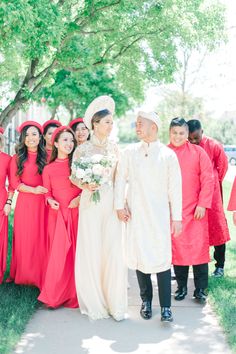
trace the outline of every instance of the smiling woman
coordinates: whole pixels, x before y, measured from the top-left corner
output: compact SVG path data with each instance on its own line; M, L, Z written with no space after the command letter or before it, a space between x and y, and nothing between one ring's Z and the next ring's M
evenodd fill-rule
M19 143L16 149L17 153L12 158L10 168L10 179L12 187L19 192L16 204L14 218L13 235L12 256L10 274L10 280L12 280L17 284L34 285L41 289L45 267L46 251L45 214L45 210L44 195L48 190L42 186L42 172L46 162L46 153L44 147L42 133L42 128L38 123L31 121L27 121L21 125L18 129L20 133Z
M73 132L69 127L61 126L55 130L52 136L52 140L53 148L50 162L45 168L43 172L43 183L49 192L45 195L48 206L49 204L48 225L49 255L45 278L39 300L48 306L53 308L63 306L73 308L78 307L78 304L75 287L74 272L74 262L77 233L78 219L78 208L81 190L72 184L69 178L71 172L70 169L72 159L72 155L76 145L76 141Z

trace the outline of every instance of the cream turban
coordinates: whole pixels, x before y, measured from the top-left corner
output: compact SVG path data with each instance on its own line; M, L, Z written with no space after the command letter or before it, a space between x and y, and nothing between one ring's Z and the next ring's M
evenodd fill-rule
M152 121L156 124L159 129L161 125L161 121L159 116L154 112L149 112L139 111L137 115L137 117L144 118Z

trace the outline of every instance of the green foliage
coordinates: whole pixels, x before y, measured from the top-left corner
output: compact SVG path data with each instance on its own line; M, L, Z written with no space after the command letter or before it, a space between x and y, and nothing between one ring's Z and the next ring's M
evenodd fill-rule
M84 78L84 73L94 73L99 65L103 67L106 73L112 72L114 87L113 94L119 83L121 92L129 97L130 103L142 100L146 82L151 81L156 83L165 82L172 82L174 74L178 67L177 50L179 46L194 48L203 45L210 49L216 46L224 37L225 10L218 0L213 1L203 0L161 0L157 1L149 0L97 0L93 1L87 0L82 1L66 0L2 0L0 6L0 52L3 59L0 78L0 84L8 80L10 90L17 92L13 106L3 111L0 116L0 122L5 124L22 104L37 95L39 90L46 86L51 86L61 70L77 74L76 83L81 84ZM96 94L101 92L94 90Z
M4 283L0 285L0 353L5 354L9 353L19 340L24 330L27 323L39 305L37 298L39 294L39 290L35 287L15 285L14 283ZM10 214L9 221L9 242L7 266L7 271L5 275L5 278L9 276L9 271L11 255L12 228L13 218L13 213Z
M226 215L230 231L231 241L227 243L226 250L226 260L224 269L225 273L224 278L219 279L215 279L209 278L209 294L210 302L219 318L219 321L225 332L228 342L230 345L233 353L236 353L236 333L235 329L236 317L236 297L235 293L236 283L236 256L235 252L236 242L236 229L232 221L232 212L227 212L226 210ZM225 181L223 186L224 192L225 209L226 209L232 185L229 181ZM214 261L210 265L210 272L214 271Z
M192 119L198 119L201 121L203 128L205 134L215 139L224 144L235 144L236 129L236 125L235 121L228 119L224 119L224 116L220 119L215 119L210 112L207 112L204 106L204 100L201 98L192 96L191 94L185 93L184 95L179 91L174 91L168 90L163 96L156 109L161 118L162 124L159 134L161 141L165 143L169 143L169 125L171 120L175 117L182 117L187 120Z
M125 113L129 107L128 94L124 86L123 89L115 77L114 74L108 73L102 68L99 70L89 71L80 73L63 70L58 71L55 76L54 83L50 86L42 89L38 94L39 101L42 96L47 99L47 103L52 109L56 108L60 105L63 105L71 112L72 118L76 116L83 116L86 108L91 101L96 97L100 95L111 95L114 99L116 103L116 114L119 116Z
M162 122L161 128L159 132L159 135L162 142L167 143L169 142L169 125L172 118L178 117L182 117L187 120L195 118L201 120L205 119L205 117L209 118L209 114L205 111L204 107L204 103L202 98L194 97L187 93L183 95L180 91L176 91L167 90L163 96L156 109L156 110L160 117Z
M235 145L236 139L235 140L236 132L236 121L232 119L227 118L225 120L223 116L220 120L218 119L212 119L208 120L204 119L203 122L204 133L212 137L217 140L223 144L228 145Z

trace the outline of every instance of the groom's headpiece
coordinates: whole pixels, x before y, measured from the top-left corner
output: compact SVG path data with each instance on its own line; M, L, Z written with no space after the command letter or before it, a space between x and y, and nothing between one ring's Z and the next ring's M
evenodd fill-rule
M92 129L92 125L91 122L94 115L94 114L98 112L106 109L107 110L113 115L115 110L115 103L113 99L109 96L103 95L105 96L100 96L96 98L91 102L86 110L84 117L84 122L88 129Z
M158 113L153 112L149 112L139 111L137 115L137 117L144 118L152 121L156 124L159 129L161 125L161 122L160 117L156 114Z

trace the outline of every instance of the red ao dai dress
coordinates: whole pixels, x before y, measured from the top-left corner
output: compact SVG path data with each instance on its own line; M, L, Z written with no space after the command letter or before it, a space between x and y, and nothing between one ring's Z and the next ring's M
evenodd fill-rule
M81 192L79 188L72 184L69 178L70 174L69 162L68 158L64 159L57 159L45 167L43 173L43 185L49 190L45 197L55 199L60 205L59 210L54 210L49 205L48 224L49 256L44 285L38 299L50 307L58 307L62 305L66 307L74 308L78 306L75 284L74 273L75 254L78 222L78 208L68 208L71 201L78 196Z
M212 201L212 207L208 210L209 233L210 246L216 246L221 245L225 243L230 240L229 231L226 218L224 212L222 200L222 184L223 180L228 168L228 162L227 157L221 144L213 139L204 135L199 145L205 150L209 157L211 161L213 167L214 175L214 189Z
M182 178L182 189L183 201L182 218L183 229L181 234L177 237L172 237L172 263L175 265L187 266L188 265L198 265L210 262L209 261L209 242L208 219L208 212L211 207L214 184L213 170L208 156L204 150L197 146L187 142L181 146L177 147L171 144L167 145L176 153L180 165ZM207 209L205 216L199 220L194 219L195 210L198 205Z
M8 217L5 215L3 210L8 197L8 195L6 187L6 179L8 178L9 181L9 172L10 166L11 156L10 156L3 152L0 152L0 283L1 285L3 279L4 273L6 269L7 251L8 237ZM8 191L13 191L12 187L9 184Z
M228 205L227 210L236 212L236 178L235 176L234 182L232 187L229 201Z
M39 288L41 288L45 271L45 262L47 255L47 245L45 227L45 202L43 194L28 193L19 191L16 204L14 216L13 236L12 255L10 273L10 277L17 284L33 285ZM24 184L32 187L43 186L42 176L38 172L38 167L36 163L37 156L37 152L28 152L28 157L24 165L22 176L17 176L17 154L12 157L10 169L10 178L12 187L16 190L18 190L20 185Z

